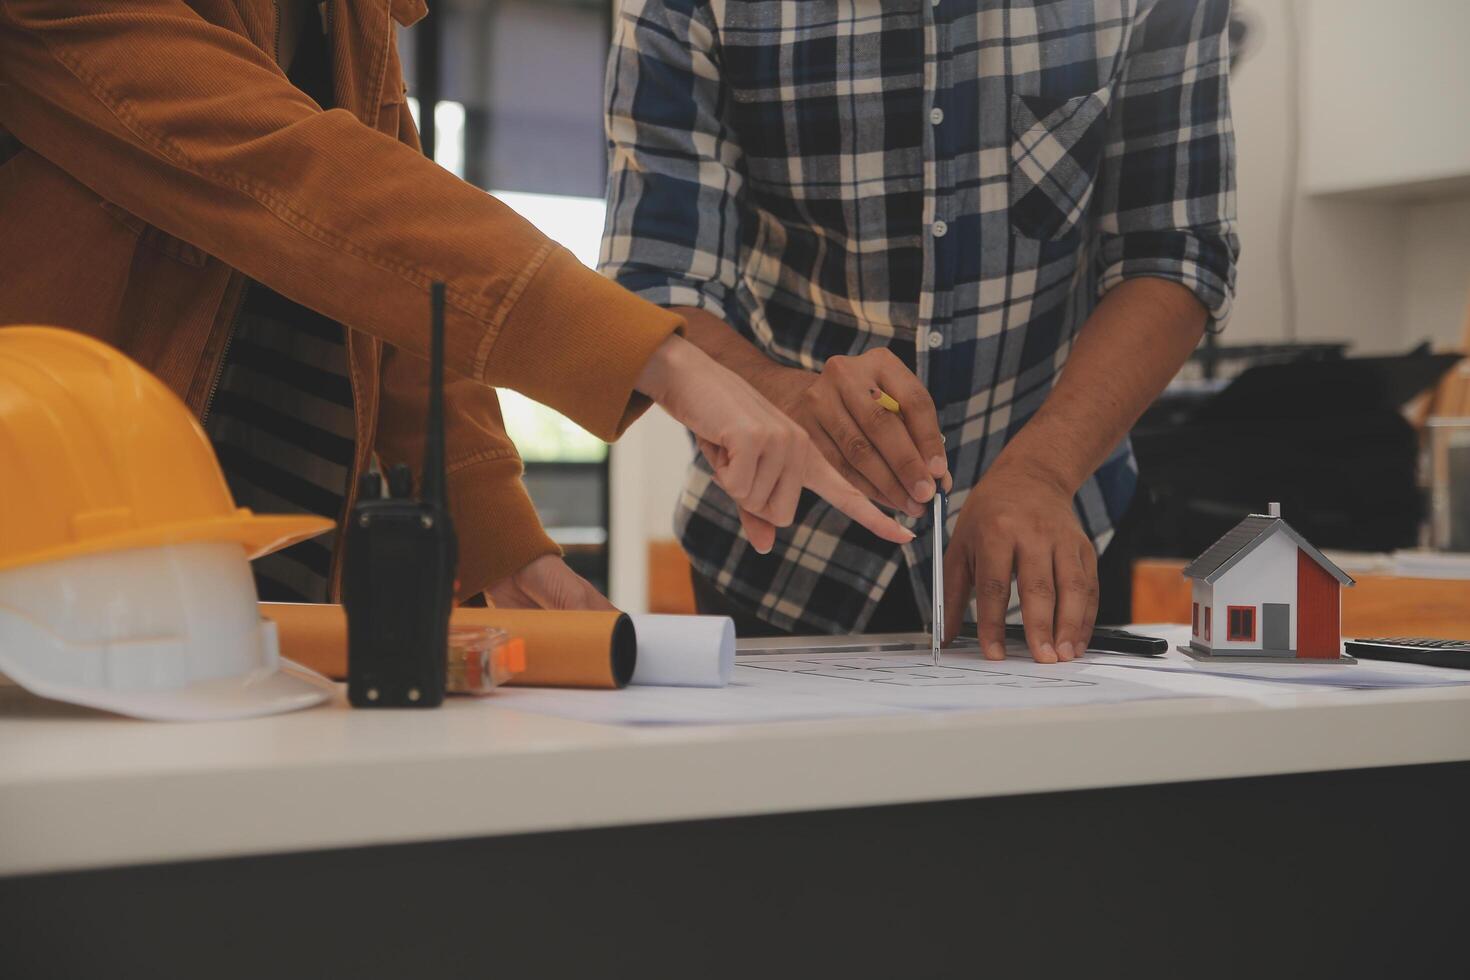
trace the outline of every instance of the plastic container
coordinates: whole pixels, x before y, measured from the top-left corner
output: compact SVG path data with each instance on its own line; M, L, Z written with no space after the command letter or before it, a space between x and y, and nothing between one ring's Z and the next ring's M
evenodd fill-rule
M449 644L446 675L446 693L486 696L526 668L525 644L523 640L495 627L451 625L449 632Z

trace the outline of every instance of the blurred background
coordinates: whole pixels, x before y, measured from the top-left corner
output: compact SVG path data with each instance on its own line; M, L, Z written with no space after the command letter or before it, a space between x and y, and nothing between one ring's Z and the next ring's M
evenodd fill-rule
M596 265L603 221L606 166L601 94L613 12L608 0L445 0L431 5L430 16L400 33L399 44L412 109L426 149L441 166L500 198L591 267ZM508 430L526 463L526 481L549 533L566 550L570 564L606 593L610 587L610 448L559 414L512 391L499 392Z
M1417 630L1466 637L1470 602L1470 377L1454 355L1470 346L1470 65L1461 48L1470 31L1470 4L1460 0L1238 0L1234 6L1232 92L1238 147L1238 207L1243 247L1236 312L1223 336L1210 338L1133 434L1146 482L1112 552L1131 569L1126 603L1135 622L1187 619L1178 568L1244 514L1282 500L1285 517L1368 586L1345 600L1345 633ZM603 214L605 151L601 114L603 74L616 3L607 0L438 0L427 19L401 33L400 49L425 144L441 165L501 198L592 266L596 261ZM681 429L655 409L612 450L553 412L506 391L502 403L543 520L575 566L627 610L688 611L687 567L672 536L672 515L691 450ZM1393 591L1416 579L1412 611Z

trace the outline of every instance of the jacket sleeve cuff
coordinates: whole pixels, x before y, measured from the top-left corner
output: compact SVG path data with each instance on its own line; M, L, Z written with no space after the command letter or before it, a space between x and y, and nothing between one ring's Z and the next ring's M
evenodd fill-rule
M497 455L453 470L448 475L448 491L457 536L461 542L456 598L461 600L476 595L543 555L561 555L561 549L546 534L523 483L521 461L514 455Z
M645 301L581 264L565 248L555 247L530 281L491 341L482 376L491 384L509 387L555 409L606 442L615 440L652 402L633 388L638 376L657 348L671 335L684 331L680 316Z

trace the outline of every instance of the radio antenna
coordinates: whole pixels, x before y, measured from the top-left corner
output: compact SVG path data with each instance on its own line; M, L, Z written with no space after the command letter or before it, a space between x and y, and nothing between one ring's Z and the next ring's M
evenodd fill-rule
M430 386L426 444L421 485L423 502L437 508L444 514L448 513L443 397L444 383L444 323L445 283L435 281L431 286L431 333Z

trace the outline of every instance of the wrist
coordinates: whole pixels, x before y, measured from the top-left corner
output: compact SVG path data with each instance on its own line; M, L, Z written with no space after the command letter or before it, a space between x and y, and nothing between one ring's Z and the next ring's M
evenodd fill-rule
M645 364L635 383L635 389L657 402L662 403L668 396L679 373L689 368L692 360L700 352L679 335L669 335Z
M745 379L772 403L790 416L790 407L805 390L821 376L817 373L785 366L768 360L766 364L753 368Z
M783 366L746 339L732 326L707 310L693 307L674 307L674 311L685 318L687 326L687 341L716 364L729 370L776 405L791 401L789 386L805 377L815 379L813 373ZM798 386L804 390L806 384Z
M1069 499L1077 493L1084 478L1077 477L1061 465L1060 454L1055 452L1034 451L1018 440L1008 445L987 473L987 477L1019 479L1046 488L1065 498Z

